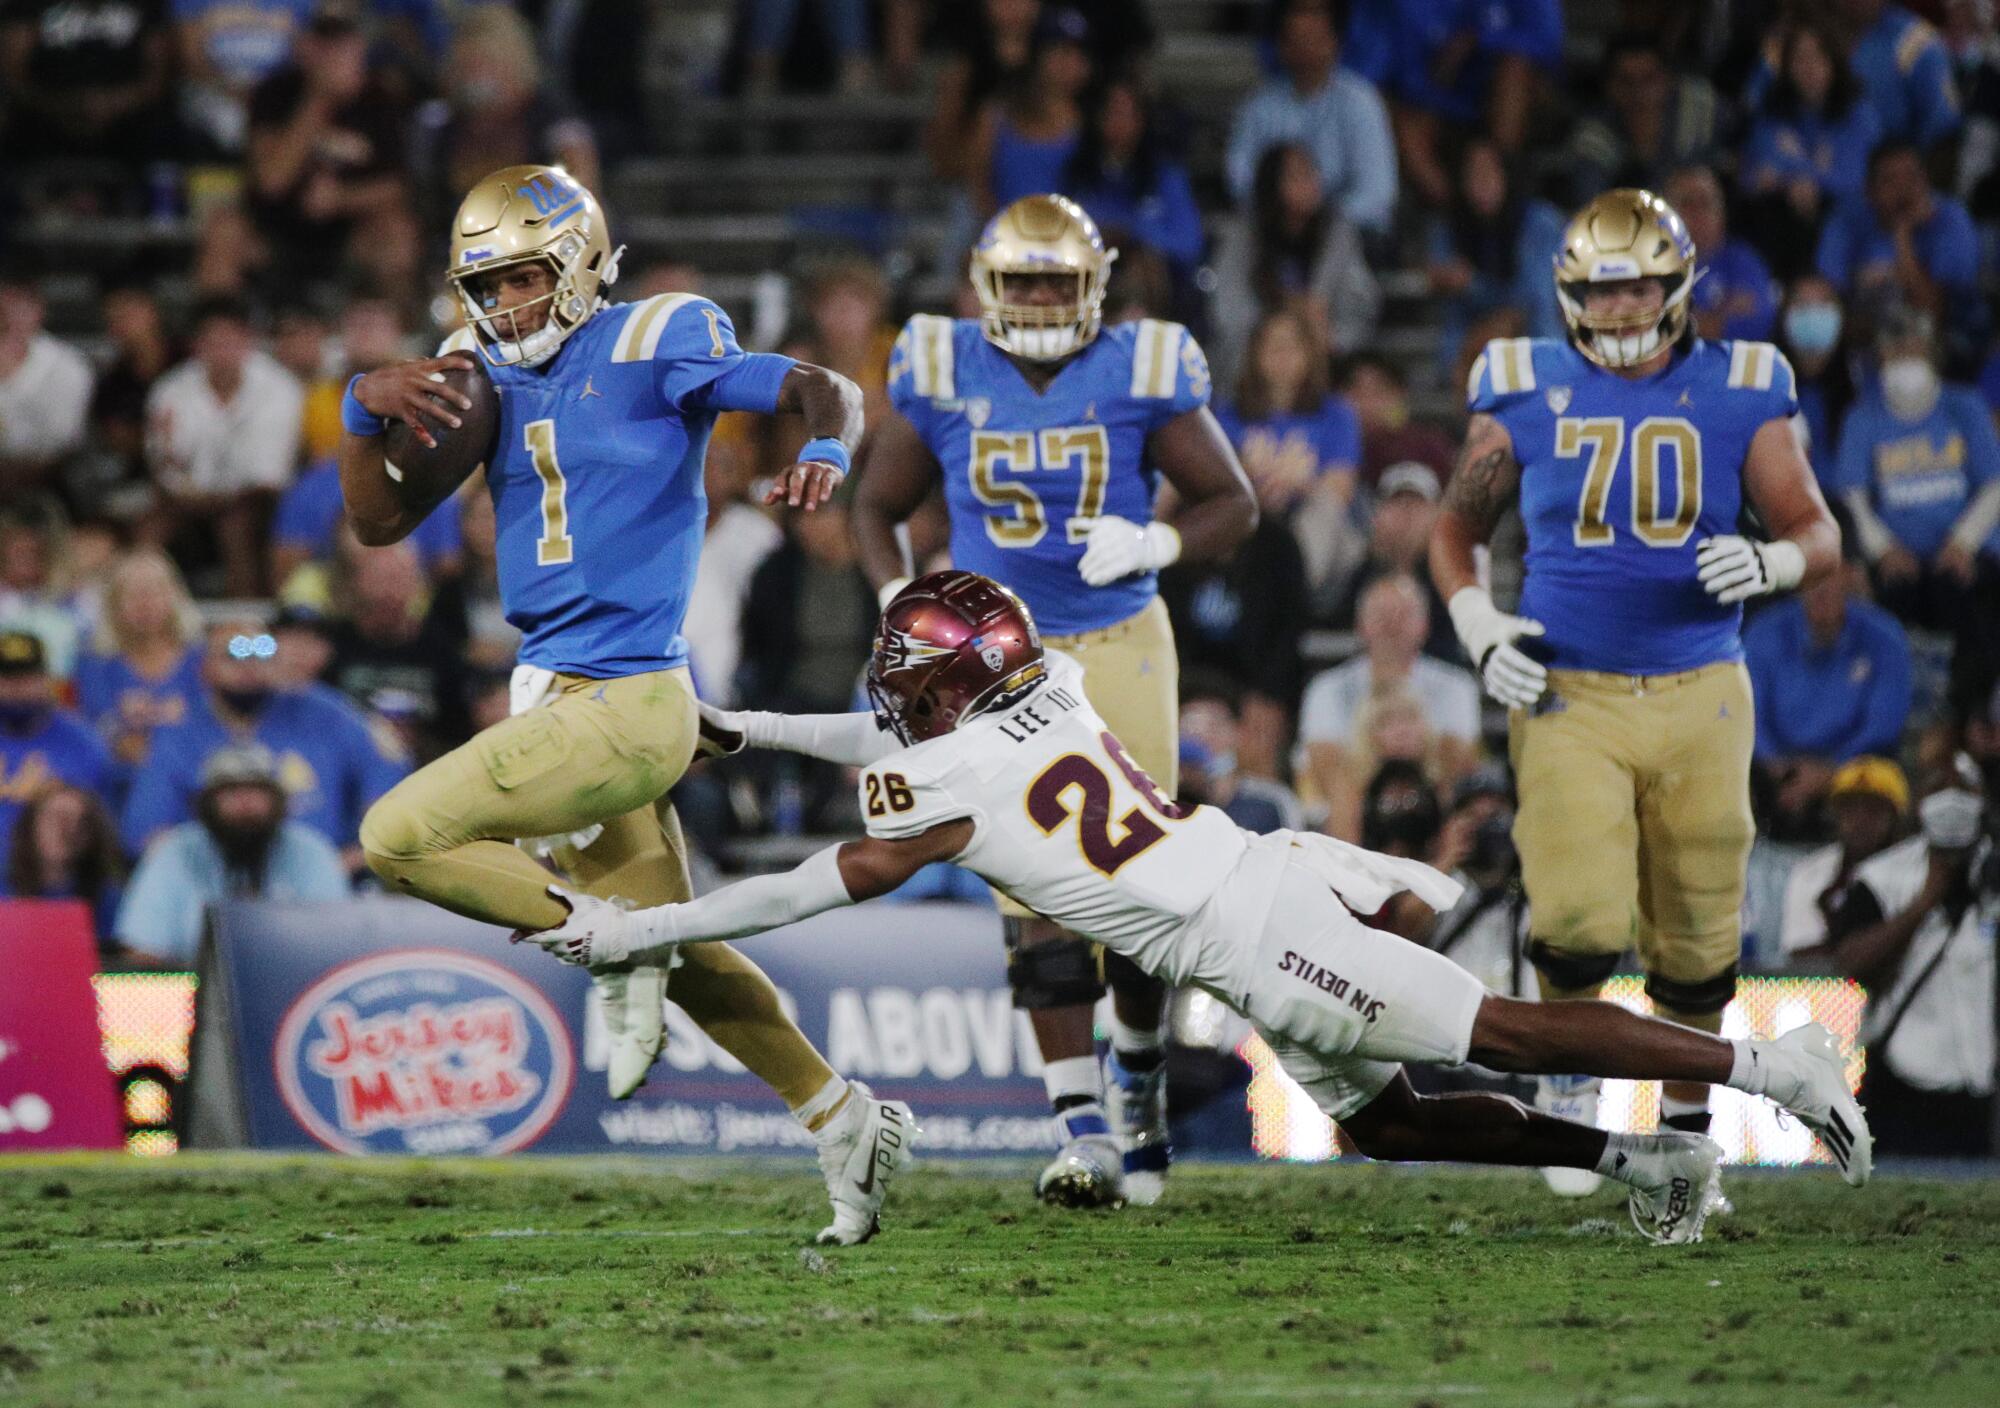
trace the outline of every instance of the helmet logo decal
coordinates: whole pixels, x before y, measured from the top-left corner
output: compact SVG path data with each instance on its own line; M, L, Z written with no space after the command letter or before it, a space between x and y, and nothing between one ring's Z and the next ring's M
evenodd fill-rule
M498 251L492 246L478 246L464 250L460 258L461 264L472 264L487 259L493 258Z
M999 670L1005 662L1005 653L1003 648L996 644L983 646L980 651L980 658L989 670Z
M583 210L582 191L575 183L567 181L553 173L538 174L515 192L530 201L538 214L553 228L559 226Z
M881 647L882 667L884 674L951 657L956 652L953 648L939 645L903 631L884 630Z

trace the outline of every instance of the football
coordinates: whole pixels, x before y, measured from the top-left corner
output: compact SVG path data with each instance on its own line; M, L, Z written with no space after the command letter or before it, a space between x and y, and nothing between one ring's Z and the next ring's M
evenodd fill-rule
M472 404L459 414L462 424L457 428L435 423L430 426L437 445L427 446L409 426L392 421L386 430L384 450L387 471L398 487L399 496L410 506L429 510L456 490L473 471L488 462L496 447L500 415L497 393L476 354L470 354L474 364L471 370L452 368L432 374L431 379L463 394Z

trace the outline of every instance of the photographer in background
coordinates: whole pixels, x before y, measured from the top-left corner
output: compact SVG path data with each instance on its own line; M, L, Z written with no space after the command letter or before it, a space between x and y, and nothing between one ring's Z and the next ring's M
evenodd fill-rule
M1917 806L1921 832L1862 861L1827 924L1825 943L1801 953L1865 984L1872 994L1861 1035L1869 1057L1861 1097L1868 1109L1879 1153L1904 1155L1982 1157L1991 1155L1995 1048L1995 924L2000 915L2000 864L1983 825L1984 799L1979 771L1962 756Z
M1499 766L1485 766L1465 777L1454 791L1453 803L1428 860L1466 886L1455 906L1439 914L1422 942L1479 979L1489 991L1512 997L1529 996L1533 990L1532 974L1526 960L1527 901L1519 880L1519 860L1512 841L1514 802L1506 774Z

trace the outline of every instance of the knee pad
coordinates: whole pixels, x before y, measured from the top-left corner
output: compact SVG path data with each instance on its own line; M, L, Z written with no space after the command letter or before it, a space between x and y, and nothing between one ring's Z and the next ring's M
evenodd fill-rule
M1696 1015L1712 1014L1723 1010L1735 996L1738 979L1738 966L1732 963L1727 969L1709 978L1691 981L1673 979L1649 972L1645 982L1645 992L1656 1006L1674 1012Z
M407 815L394 805L384 805L390 800L386 797L377 801L365 814L359 828L358 840L368 865L382 880L391 880L397 864L414 859L421 853L421 847L416 832Z
M1557 949L1537 938L1528 944L1527 955L1534 967L1546 977L1555 988L1567 991L1595 987L1609 978L1617 968L1622 953L1581 954Z
M1026 921L1007 919L1002 921L1007 944L1007 973L1015 1008L1032 1011L1095 1004L1106 992L1099 948L1087 940L1068 936L1031 944L1021 942Z

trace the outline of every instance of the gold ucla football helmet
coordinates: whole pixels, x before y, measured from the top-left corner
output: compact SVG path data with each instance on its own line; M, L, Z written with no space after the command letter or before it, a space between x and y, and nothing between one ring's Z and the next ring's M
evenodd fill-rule
M989 221L971 256L971 278L982 307L982 327L985 337L1006 352L1037 361L1057 361L1087 346L1099 332L1110 267L1117 253L1107 250L1096 224L1075 202L1058 195L1029 195L1014 202ZM1061 304L1041 305L1009 297L1008 281L1017 277L1052 274L1074 276L1075 298Z
M602 291L616 279L619 251L611 248L604 214L592 194L559 167L523 165L500 169L478 182L462 203L454 219L447 276L484 355L492 364L534 366L548 360L603 304ZM548 297L503 312L480 287L482 275L532 260L546 264L554 279L554 290ZM533 332L521 332L517 315L539 303L547 303L547 319Z
M1664 199L1646 189L1620 188L1603 193L1584 206L1569 222L1553 267L1559 301L1574 345L1588 359L1610 369L1641 364L1680 338L1689 325L1691 293L1699 275L1695 246L1680 216ZM1622 282L1654 277L1663 283L1664 303L1657 311L1634 315L1593 314L1587 310L1586 294L1590 285Z

